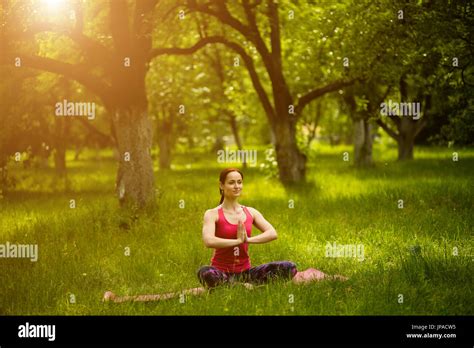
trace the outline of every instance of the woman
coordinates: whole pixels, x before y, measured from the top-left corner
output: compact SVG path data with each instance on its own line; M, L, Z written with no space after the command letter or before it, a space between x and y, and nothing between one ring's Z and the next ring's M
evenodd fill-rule
M331 276L313 268L302 271L298 271L295 263L288 261L275 261L255 267L251 267L249 255L249 244L258 244L267 243L277 239L277 233L273 226L267 221L259 211L253 208L241 205L237 202L243 190L243 173L235 168L226 168L220 174L219 181L221 197L219 205L215 208L207 210L204 215L202 238L206 247L215 249L210 266L202 266L197 273L199 280L204 287L195 288L176 293L117 297L112 292L105 292L104 301L111 300L115 302L134 301L149 301L173 298L183 294L201 294L220 285L240 283L250 289L255 285L263 284L275 279L291 280L296 284L327 279L347 280L347 278L339 275ZM252 229L253 225L263 233L252 237Z
M227 168L222 171L219 179L221 199L218 207L206 211L204 216L203 239L206 247L216 249L211 261L211 266L205 266L199 269L198 277L203 286L213 288L219 285L227 283L242 282L249 287L253 284L261 284L276 279L292 280L296 283L304 283L328 278L344 280L348 278L339 276L331 277L318 270L311 268L301 272L297 271L295 263L288 261L277 261L268 263L255 267L251 267L250 259L248 254L249 244L258 244L267 243L277 239L277 234L275 229L263 216L259 211L253 208L241 205L237 202L243 190L243 173L235 168ZM263 233L253 237L251 235L253 225Z

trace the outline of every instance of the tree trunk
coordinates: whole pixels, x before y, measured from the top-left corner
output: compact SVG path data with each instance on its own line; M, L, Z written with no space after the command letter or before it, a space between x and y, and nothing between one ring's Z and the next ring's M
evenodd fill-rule
M170 142L165 139L168 137L160 137L159 142L159 146L160 150L159 155L159 168L162 170L166 170L170 169L171 165L171 146Z
M276 147L276 136L274 130L273 131L272 127L269 127L270 142L273 147Z
M285 185L287 185L299 182L304 182L306 171L306 157L299 149L296 143L296 132L295 123L292 119L287 122L279 122L274 125L274 131L276 144L275 145L275 149L278 166L280 180Z
M413 153L414 141L416 134L416 130L417 124L410 117L402 116L398 125L399 134L397 142L398 144L398 160L409 160L413 159ZM400 87L400 96L402 102L408 102L408 85L406 81L406 76L402 76L399 83Z
M60 176L65 176L66 172L66 154L65 147L63 146L57 146L55 150L54 156L55 166L56 173Z
M236 117L233 115L229 115L229 120L233 136L237 146L240 151L242 148L242 144L238 131L238 125L237 127Z
M86 143L87 145L87 139L90 139L87 136L86 141L76 144L75 150L74 161L79 161L81 153L83 152L85 145Z
M406 139L404 140L400 140L398 144L398 160L402 161L405 160L411 160L415 157L413 156L414 146L414 139Z
M211 149L211 153L214 154L219 150L222 150L224 147L225 142L224 141L223 136L219 134L216 134L216 137L213 145Z
M372 127L368 119L368 115L357 111L357 106L355 98L353 94L347 94L344 98L347 105L350 116L352 120L354 129L353 130L354 159L354 165L358 167L370 166L373 164L372 155L373 138L372 137Z
M414 143L416 135L417 127L416 122L406 117L401 119L400 130L399 128L398 147L398 161L408 160L412 160L414 157L413 152L414 154Z
M236 120L236 116L230 113L229 116L229 120L233 136L236 143L237 147L239 150L243 150L242 143L239 135L237 122ZM244 170L245 169L247 168L247 164L244 159L243 166Z
M1 163L0 164L0 200L4 196L6 195L8 182L7 183L8 178L8 174L6 165Z
M152 132L151 123L148 117L145 105L118 109L113 114L113 120L117 138L117 143L119 155L119 164L116 182L116 190L121 206L128 205L134 205L142 208L153 201L154 195L153 165L151 156L152 138Z
M170 169L171 163L172 136L172 126L171 115L167 115L163 112L163 120L159 123L161 127L160 128L159 133L160 135L158 139L159 153L159 169Z
M306 144L306 147L309 151L312 141L315 139L316 135L317 128L319 124L322 114L322 103L323 102L319 101L316 103L315 110L315 117L314 122L310 122L309 129L310 127L309 132Z
M366 119L361 118L359 119L353 119L354 131L354 164L359 167L367 166L371 166L373 164L372 157L372 147L373 143L372 132L372 127Z
M55 169L58 176L63 177L66 175L66 142L67 140L69 123L65 120L61 118L55 118L54 143L54 157Z

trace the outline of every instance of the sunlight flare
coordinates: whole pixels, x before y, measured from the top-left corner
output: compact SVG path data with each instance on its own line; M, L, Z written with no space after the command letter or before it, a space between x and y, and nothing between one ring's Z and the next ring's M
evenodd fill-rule
M41 0L42 3L44 7L45 7L49 10L59 10L63 5L64 7L65 0Z

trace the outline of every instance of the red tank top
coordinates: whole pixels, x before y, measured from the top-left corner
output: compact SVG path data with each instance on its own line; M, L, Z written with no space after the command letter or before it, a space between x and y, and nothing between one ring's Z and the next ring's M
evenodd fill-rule
M251 268L250 259L248 253L248 243L244 243L234 247L215 249L211 262L211 266L228 273L240 273ZM215 224L216 227L215 232L216 237L227 239L237 239L237 224L232 224L226 220L222 207L218 207L218 220ZM247 236L250 237L253 223L253 218L251 214L245 206L242 206L246 215L246 219L244 225L247 232Z

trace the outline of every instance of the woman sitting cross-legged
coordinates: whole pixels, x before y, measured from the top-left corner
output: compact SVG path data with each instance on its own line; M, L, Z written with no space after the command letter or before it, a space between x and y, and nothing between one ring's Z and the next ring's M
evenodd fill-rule
M270 281L279 279L291 281L297 284L323 280L348 280L345 276L337 275L331 276L311 267L303 271L298 271L296 264L290 261L273 261L252 268L248 251L250 244L260 244L270 242L278 238L274 228L263 216L260 212L253 208L244 206L238 203L243 187L243 175L240 170L233 168L227 168L221 172L219 180L221 199L219 205L215 208L207 210L204 215L203 234L203 240L206 247L215 249L210 266L203 266L198 270L197 275L199 280L203 286L174 293L151 295L123 296L119 297L109 291L104 294L104 300L117 302L134 301L151 301L168 299L177 297L181 294L199 295L220 285L229 284L241 284L250 289L255 285L261 285ZM263 233L256 236L251 235L253 225Z

